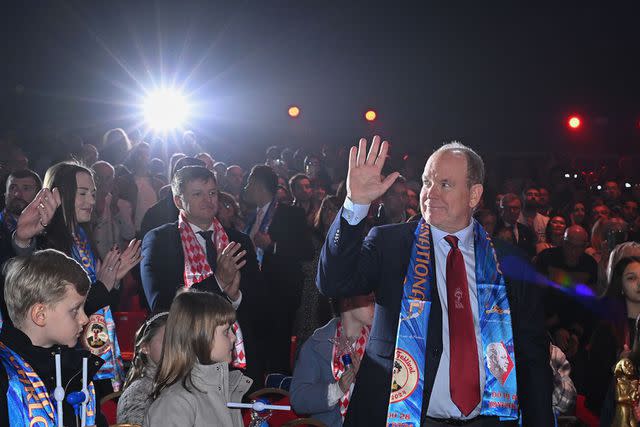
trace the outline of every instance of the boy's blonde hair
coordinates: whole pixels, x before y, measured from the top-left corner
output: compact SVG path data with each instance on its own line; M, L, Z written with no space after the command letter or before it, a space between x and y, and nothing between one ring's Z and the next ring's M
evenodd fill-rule
M29 257L17 257L10 260L5 264L3 271L5 278L4 296L9 316L15 325L19 327L27 315L30 308L37 303L53 305L63 300L66 292L66 286L71 285L77 293L83 296L87 294L90 286L89 276L78 262L59 251L52 249L47 249L35 252Z
M211 351L217 326L232 324L236 319L235 311L229 302L221 296L207 292L189 291L180 294L175 298L171 306L166 324L161 359L157 372L152 397L157 398L163 389L181 380L186 389L195 388L191 380L191 371L196 362L205 365L215 363L211 358Z

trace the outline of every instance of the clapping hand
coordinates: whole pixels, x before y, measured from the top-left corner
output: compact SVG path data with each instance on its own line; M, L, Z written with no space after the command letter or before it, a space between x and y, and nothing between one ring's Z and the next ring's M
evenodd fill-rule
M222 283L223 291L232 301L236 301L240 295L240 270L246 263L246 259L243 259L247 252L243 250L240 244L235 242L231 242L218 254L217 261L216 276Z
M352 202L358 204L369 204L384 194L391 186L399 176L399 172L394 172L383 179L381 174L386 158L388 150L388 142L385 141L380 144L380 136L374 136L372 142L368 155L366 153L366 148L367 142L365 138L360 139L358 148L352 146L349 155L349 166L346 184L347 188L347 195Z
M22 212L18 220L15 237L17 242L21 246L27 246L33 237L42 233L50 222L61 203L60 195L57 188L50 190L47 188L42 188L36 195L33 200Z
M127 273L136 265L141 261L141 240L134 239L130 241L128 246L122 253L120 256L120 263L119 267L117 271L117 281L122 280Z

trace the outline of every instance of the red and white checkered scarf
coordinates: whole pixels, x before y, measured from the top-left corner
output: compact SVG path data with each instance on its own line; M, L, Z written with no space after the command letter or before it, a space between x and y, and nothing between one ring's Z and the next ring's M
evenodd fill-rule
M338 342L342 334L342 321L339 319L336 329L336 334L333 347L332 366L333 375L336 381L340 379L345 370L344 364L342 360L342 356L339 351L335 343ZM355 353L361 361L364 354L370 331L370 326L363 326L360 335L355 344ZM347 392L340 398L339 405L340 412L343 420L347 412L351 390L347 390Z
M178 220L178 227L180 234L184 255L184 286L189 289L194 285L203 281L214 274L212 269L207 260L206 255L195 234L181 211ZM237 368L246 368L246 356L244 348L243 336L239 325L236 321L233 325L233 329L236 336L232 365ZM213 221L213 229L212 240L219 254L229 243L229 239L221 223L214 216Z

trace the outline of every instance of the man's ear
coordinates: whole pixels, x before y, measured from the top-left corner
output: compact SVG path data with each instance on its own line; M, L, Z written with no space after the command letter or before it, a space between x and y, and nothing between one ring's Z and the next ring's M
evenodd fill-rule
M40 327L45 327L47 320L47 306L42 303L35 303L29 310L29 315L33 323Z
M481 184L473 184L470 189L470 198L469 207L472 208L476 208L480 202L483 192L483 185Z
M174 203L178 210L183 210L183 205L182 200L180 195L174 195L173 198Z

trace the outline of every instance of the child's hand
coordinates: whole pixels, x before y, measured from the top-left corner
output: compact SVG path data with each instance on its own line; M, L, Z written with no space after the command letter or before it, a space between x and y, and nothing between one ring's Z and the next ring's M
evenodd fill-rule
M349 367L343 374L339 380L339 382L338 380L339 386L342 391L342 392L346 394L349 390L351 385L355 380L355 374L356 376L355 369L352 368L354 367Z

